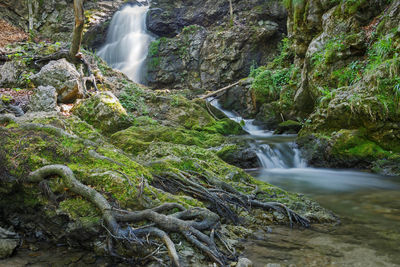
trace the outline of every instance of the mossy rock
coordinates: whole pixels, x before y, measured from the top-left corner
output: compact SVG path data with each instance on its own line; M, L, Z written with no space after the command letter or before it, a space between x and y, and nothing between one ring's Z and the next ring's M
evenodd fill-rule
M200 147L206 148L220 145L226 140L223 136L217 132L218 129L222 131L226 128L221 127L221 129L212 127L211 129L216 131L210 133L206 127L205 131L197 130L189 130L182 127L176 128L159 125L148 125L140 127L133 126L125 130L117 132L111 136L111 141L117 146L128 152L136 155L138 153L147 149L148 146L154 141L161 141L176 144L194 145ZM218 127L221 124L217 124Z
M128 127L132 124L132 119L127 113L117 98L110 92L99 92L87 99L81 101L76 104L73 109L72 112L83 120L92 125L103 133L106 134L110 134Z
M302 128L302 124L296 121L290 120L288 120L278 124L277 128L274 133L277 134L284 134L282 133L291 134L297 134L300 130Z
M352 158L356 158L368 160L371 160L385 157L387 154L387 152L375 143L367 139L364 134L366 129L361 129L359 130L342 130L335 134L332 141L333 141L332 149L331 151L332 155L341 157L342 156Z

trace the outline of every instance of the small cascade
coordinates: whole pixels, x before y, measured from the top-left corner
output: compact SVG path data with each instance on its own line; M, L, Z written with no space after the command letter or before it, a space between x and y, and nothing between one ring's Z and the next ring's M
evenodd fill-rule
M294 141L296 135L274 135L272 131L266 131L259 126L254 124L254 120L246 120L234 112L225 110L217 99L210 99L210 103L215 107L221 111L232 120L244 124L243 129L248 132L254 142L253 144L253 148L260 162L261 166L265 169L272 169L305 168L306 164L304 160L301 159L300 152Z
M146 1L139 1L139 5L127 5L119 11L115 13L111 22L108 32L106 42L102 48L96 53L101 57L112 67L120 70L135 82L142 83L144 82L143 68L142 68L148 53L149 44L155 39L146 31L146 17L149 7Z

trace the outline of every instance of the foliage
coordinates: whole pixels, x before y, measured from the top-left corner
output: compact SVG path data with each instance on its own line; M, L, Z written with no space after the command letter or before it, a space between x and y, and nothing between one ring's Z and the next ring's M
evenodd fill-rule
M137 112L142 115L144 115L148 114L148 109L146 105L144 100L145 92L137 85L131 82L126 81L123 81L123 82L125 86L124 88L118 97L123 107L129 112Z
M337 87L348 86L352 85L361 80L363 74L364 68L364 64L357 60L352 62L348 65L343 68L333 71L330 77L336 81L337 81Z
M250 77L255 78L251 85L251 89L259 103L264 103L273 101L279 99L280 94L283 87L289 83L294 66L292 64L289 68L280 69L272 70L265 68L267 67L252 68L250 72Z

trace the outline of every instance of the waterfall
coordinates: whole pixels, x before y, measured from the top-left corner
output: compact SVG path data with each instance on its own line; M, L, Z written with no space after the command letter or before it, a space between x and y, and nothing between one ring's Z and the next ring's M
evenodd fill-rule
M243 129L248 132L254 142L253 148L260 162L261 166L265 169L278 169L301 168L307 167L305 161L301 158L299 149L297 147L294 141L296 135L274 135L272 131L267 131L254 124L254 120L246 120L233 112L223 109L217 99L209 101L212 105L224 113L229 118L239 123L244 122Z
M120 70L135 82L140 83L144 82L143 68L142 67L147 55L149 46L153 38L146 30L146 17L149 7L146 1L140 1L141 5L127 5L114 14L107 35L106 44L96 53L102 58L112 67Z

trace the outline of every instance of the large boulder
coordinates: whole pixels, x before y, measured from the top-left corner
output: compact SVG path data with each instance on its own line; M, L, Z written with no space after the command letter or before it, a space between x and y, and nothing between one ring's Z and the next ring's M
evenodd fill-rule
M36 86L45 86L49 85L55 87L58 94L58 101L62 103L72 103L77 99L83 96L83 91L82 80L80 75L73 64L69 63L65 58L55 61L51 61L41 69L39 73L31 76L31 79Z
M51 86L39 86L39 87L35 89L35 93L31 98L31 100L29 106L30 111L43 111L48 112L57 110L57 93L55 88Z
M76 115L93 126L101 131L106 134L110 134L128 128L131 124L131 119L128 115L126 111L117 98L110 92L100 92L87 99L79 101L75 106L71 112Z

